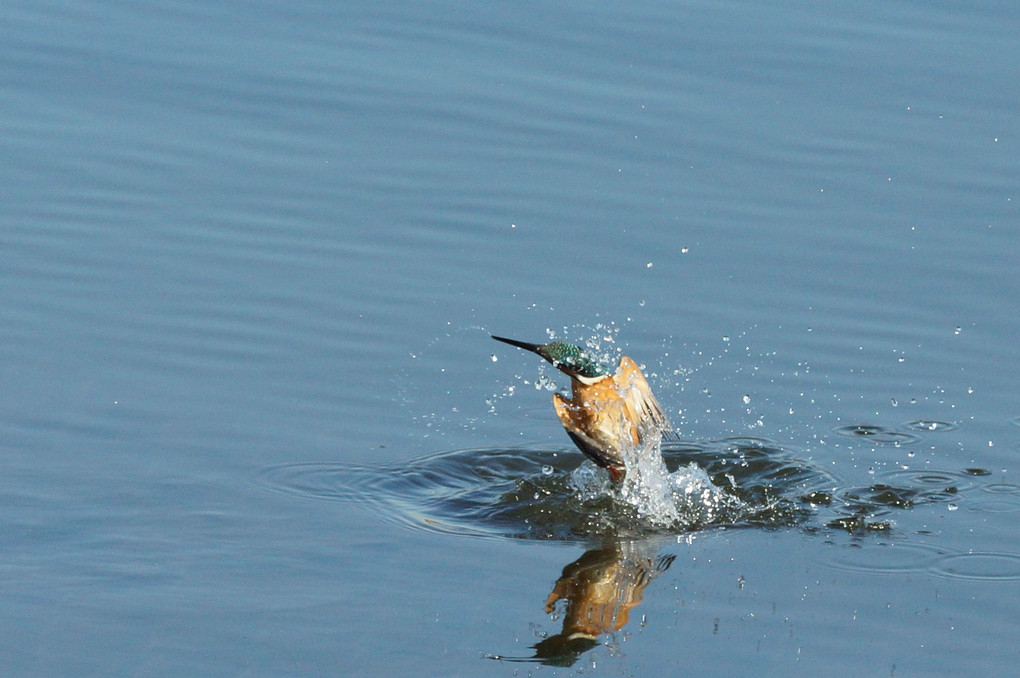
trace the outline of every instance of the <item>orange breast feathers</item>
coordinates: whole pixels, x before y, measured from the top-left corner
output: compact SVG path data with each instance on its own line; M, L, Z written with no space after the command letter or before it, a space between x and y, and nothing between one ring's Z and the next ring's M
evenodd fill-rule
M615 449L624 444L639 445L651 430L664 431L669 428L668 420L655 398L644 376L635 362L628 357L622 357L614 375L592 384L585 384L576 379L572 379L572 397L568 399L559 394L554 394L554 404L561 422L568 430L580 432L609 449Z

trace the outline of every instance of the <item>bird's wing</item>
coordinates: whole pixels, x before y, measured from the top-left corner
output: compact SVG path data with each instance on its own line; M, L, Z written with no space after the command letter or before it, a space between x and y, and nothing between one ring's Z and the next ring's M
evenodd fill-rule
M635 420L651 425L661 433L666 433L672 430L668 418L656 399L642 372L635 362L624 355L619 362L617 380L625 391L626 405L632 409L637 416Z

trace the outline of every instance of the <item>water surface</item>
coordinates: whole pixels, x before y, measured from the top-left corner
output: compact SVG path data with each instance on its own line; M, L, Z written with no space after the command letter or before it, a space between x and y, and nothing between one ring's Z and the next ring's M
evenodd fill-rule
M1018 334L1016 73L1020 71L1020 11L1012 3L807 5L736 2L475 5L452 1L419 5L61 2L8 2L1 27L0 332L1 669L4 675L395 675L506 675L566 673L760 675L1009 675L1018 659L1010 623L1018 614ZM786 508L769 521L731 515L685 528L613 535L557 488L581 461L553 416L545 383L557 375L519 355L496 354L489 333L542 342L549 335L594 341L640 362L684 443L672 461L695 464L752 505ZM606 626L591 643L522 666L583 619L597 580L626 590L626 624ZM538 482L522 509L505 498ZM738 474L741 448L762 464Z

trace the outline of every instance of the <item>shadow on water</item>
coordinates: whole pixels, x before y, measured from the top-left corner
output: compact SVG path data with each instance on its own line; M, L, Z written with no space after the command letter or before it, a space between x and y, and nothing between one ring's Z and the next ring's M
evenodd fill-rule
M444 452L397 465L350 466L333 463L298 463L262 469L257 480L268 489L314 500L356 502L372 508L377 516L416 529L452 535L515 540L550 540L583 543L587 549L581 557L565 566L545 604L545 611L562 621L562 631L539 640L529 657L488 656L495 659L569 666L598 643L601 636L619 631L628 623L632 609L640 603L646 587L672 564L675 556L661 552L681 536L710 529L797 529L809 534L849 534L853 540L889 533L895 524L891 514L924 504L955 502L989 473L980 469L953 471L901 469L880 474L865 486L848 486L795 452L760 438L738 437L709 441L685 441L663 444L662 454L671 484L668 488L673 506L667 516L653 515L609 481L607 475L575 451L484 448ZM907 548L896 551L904 562L855 561L852 551L833 566L887 572L889 567L922 568L942 576L993 579L1020 579L1020 560L1007 554L977 554L978 558ZM916 445L927 433L952 430L954 426L940 422L913 422L896 430L870 425L840 426L833 433L875 446ZM984 490L1014 510L1020 508L1020 487L993 482Z

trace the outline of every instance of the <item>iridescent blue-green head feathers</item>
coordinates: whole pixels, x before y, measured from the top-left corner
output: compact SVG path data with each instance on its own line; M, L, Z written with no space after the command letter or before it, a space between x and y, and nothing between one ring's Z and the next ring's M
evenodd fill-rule
M493 339L533 352L541 356L567 375L583 381L598 380L609 375L609 371L586 351L580 347L571 343L558 341L546 344L534 344L492 335Z

